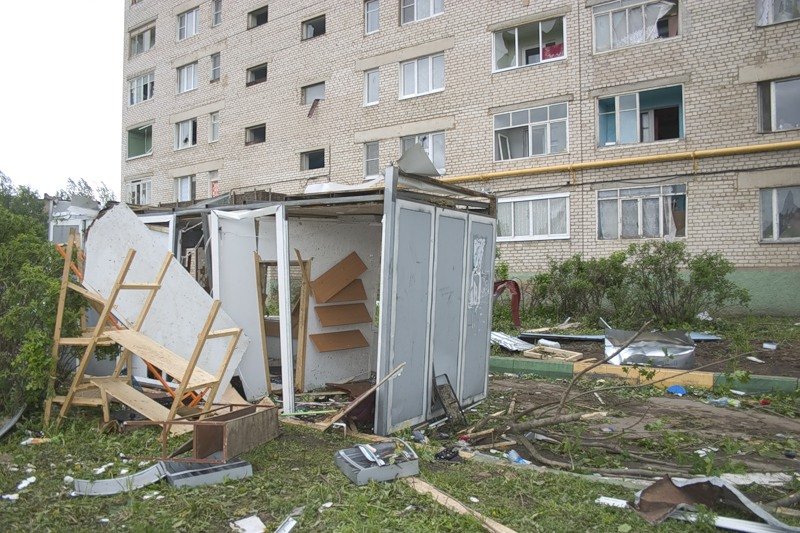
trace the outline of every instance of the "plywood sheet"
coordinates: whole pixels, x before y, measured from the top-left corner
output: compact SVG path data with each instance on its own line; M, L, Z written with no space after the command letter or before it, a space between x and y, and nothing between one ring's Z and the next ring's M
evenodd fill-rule
M346 304L326 306L316 306L315 311L323 327L369 323L371 323L372 319L365 304L361 303L355 304Z
M315 334L309 335L312 341L319 352L327 352L357 348L367 347L369 344L363 334L358 330L346 330L348 331Z
M339 292L329 299L327 303L336 303L362 301L367 300L367 294L363 283L361 279L356 279Z
M315 280L311 282L312 291L316 299L317 303L326 303L367 270L366 266L356 252L351 252L350 254Z
M137 252L126 281L134 283L153 281L162 263L166 250L157 238L159 234L148 229L125 204L118 204L93 223L86 242L86 265L84 285L106 299L128 250L133 247ZM173 352L183 356L191 352L210 310L213 300L180 264L173 257L161 288L157 294L152 307L141 329L142 333ZM115 305L115 315L128 324L136 320L146 296L145 291L122 291ZM201 354L196 366L214 371L218 369L226 353L227 338L209 339ZM250 341L242 334L237 344L221 383L218 394L223 394ZM221 309L212 329L240 327ZM252 265L252 255L248 255L247 264Z

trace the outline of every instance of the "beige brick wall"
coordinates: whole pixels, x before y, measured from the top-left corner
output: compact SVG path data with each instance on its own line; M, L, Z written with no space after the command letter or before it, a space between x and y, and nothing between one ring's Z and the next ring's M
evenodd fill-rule
M593 53L591 1L446 1L444 14L403 26L399 22L399 1L380 0L380 32L364 36L362 1L223 0L223 24L211 28L211 1L143 0L126 10L121 146L123 184L136 177L152 177L154 202L172 202L174 177L195 172L198 198L209 196L207 170L218 170L222 192L251 186L296 194L309 183L328 181L356 183L363 178L363 138L379 138L381 167L399 158L400 133L423 133L432 124L446 129L447 176L794 140L800 140L800 130L759 134L755 68L778 66L770 72L782 72L800 65L800 21L756 28L754 0L723 2L682 0L679 37L603 53ZM789 151L671 163L661 163L568 173L543 174L472 184L504 196L527 195L556 190L570 192L570 239L501 244L501 255L517 272L539 269L549 257L561 258L574 253L605 254L628 245L628 241L597 241L596 188L613 187L613 182L646 184L666 180L688 184L687 243L692 251L719 250L741 267L797 267L800 262L800 244L759 244L758 179L743 187L741 178L758 169L792 168L788 183L800 184L800 150ZM685 137L679 140L597 148L596 98L642 82L657 85L678 80L683 84ZM569 150L564 154L494 162L492 116L497 108L556 98L569 102ZM566 59L492 74L492 25L521 17L563 13L566 23ZM425 48L445 51L445 88L443 92L399 100L399 58ZM128 127L153 122L153 155L125 161ZM155 69L156 98L128 108L127 79ZM157 37L154 49L128 59L128 30L155 19ZM173 150L175 116L198 117L198 146ZM380 103L363 107L363 67L380 63ZM177 13L200 6L199 34L177 43ZM326 98L311 118L301 101L301 86L321 81L326 82ZM178 96L175 67L198 60L198 89ZM301 171L300 152L319 148L326 148L326 169ZM326 35L301 41L301 21L325 13ZM269 23L248 31L247 12L269 3ZM245 87L246 68L268 62L267 82ZM267 124L267 142L249 146L244 144L246 126ZM220 108L221 139L208 143L209 110ZM222 79L210 84L210 53L221 52Z

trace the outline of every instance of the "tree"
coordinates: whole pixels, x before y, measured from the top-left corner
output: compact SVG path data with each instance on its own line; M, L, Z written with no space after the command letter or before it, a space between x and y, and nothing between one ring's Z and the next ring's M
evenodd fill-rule
M96 190L83 178L76 179L68 178L66 187L57 191L54 195L59 198L67 199L73 196L82 196L90 198L98 202L103 205L107 202L116 200L115 194L102 180Z

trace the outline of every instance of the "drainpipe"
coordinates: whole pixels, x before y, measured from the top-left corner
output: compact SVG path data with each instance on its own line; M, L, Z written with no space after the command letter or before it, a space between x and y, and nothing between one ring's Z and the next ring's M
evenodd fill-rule
M604 160L521 169L440 178L440 181L451 183L465 183L503 178L562 172L570 172L582 170L634 165L650 163L690 160L695 161L699 159L768 152L800 149L800 141L786 141L775 143L750 145L724 148L700 150L685 152Z

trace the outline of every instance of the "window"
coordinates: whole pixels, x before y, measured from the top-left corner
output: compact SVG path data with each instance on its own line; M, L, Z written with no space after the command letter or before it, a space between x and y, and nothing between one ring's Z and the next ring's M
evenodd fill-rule
M128 153L127 155L128 159L152 154L152 125L148 125L128 130Z
M197 64L196 62L177 68L178 82L178 93L183 93L197 88Z
M263 7L252 11L248 14L248 30L262 25L268 23L268 5Z
M678 35L678 0L619 0L593 7L595 52L601 52L665 38L673 37Z
M247 77L246 86L249 86L264 82L266 81L267 77L267 65L266 63L247 69Z
M213 0L212 5L212 27L219 25L222 21L222 0Z
M262 125L258 125L246 128L245 133L246 133L245 144L246 146L260 143L264 143L266 138L266 128L265 124L260 124Z
M686 185L671 185L667 186L644 187L614 190L598 190L598 239L658 238L664 236L685 237L686 219Z
M495 32L493 42L494 57L493 70L498 71L565 58L564 21L563 17L542 21L528 24Z
M221 57L220 53L215 53L210 56L211 58L211 76L210 81L215 82L220 79L221 71Z
M365 35L377 32L379 29L379 21L380 13L379 0L368 0L364 2Z
M429 18L436 15L443 13L444 7L444 0L402 0L401 5L401 23L404 24Z
M415 144L421 144L427 154L440 174L445 174L445 134L442 132L428 133L405 137L401 138L401 154L412 147Z
M194 175L180 177L175 179L175 199L177 202L192 201L196 198L196 184Z
M152 26L145 29L138 29L131 32L130 37L129 57L132 57L147 51L151 49L155 44L155 26Z
M528 157L536 155L553 154L567 151L567 103L560 103L547 106L521 110L500 114L494 116L495 147L495 160L498 161Z
M681 85L657 89L598 99L599 122L599 146L609 146L617 144L625 144L683 138L683 106Z
M800 129L800 78L779 80L764 82L759 84L761 131L766 132Z
M379 142L375 141L371 142L365 143L364 148L364 174L366 179L374 178L380 176L379 153Z
M316 100L325 100L325 82L319 83L303 87L302 90L302 104L307 105L312 103Z
M325 15L323 15L306 21L302 23L302 39L307 40L322 35L326 33L326 24Z
M132 106L152 98L154 93L154 72L149 73L129 80L129 105Z
M569 193L560 193L519 198L498 199L497 212L498 226L498 241L536 240L569 239L569 209L568 205Z
M779 241L800 242L800 186L764 189L760 190L761 216L761 240L766 241Z
M757 0L757 24L761 26L787 21L800 18L800 0Z
M400 88L401 98L412 97L439 91L444 89L444 54L437 54L430 56L423 57L408 61L400 64L401 73Z
M209 134L209 142L214 142L219 140L220 130L220 117L219 112L215 112L210 114L209 119L210 123Z
M178 15L178 40L180 41L193 36L197 34L198 32L199 6L195 8Z
M219 170L212 170L208 172L209 184L209 190L211 199L220 195Z
M197 119L190 119L175 124L175 149L181 149L193 146L195 146L197 142Z
M128 203L135 205L148 205L151 200L151 192L152 184L150 179L143 179L129 182L127 187L128 191Z
M364 105L368 105L377 104L379 101L379 73L378 68L364 72L364 81L365 85L364 90Z
M301 154L301 166L302 170L312 170L325 168L325 149L316 150L305 152Z

